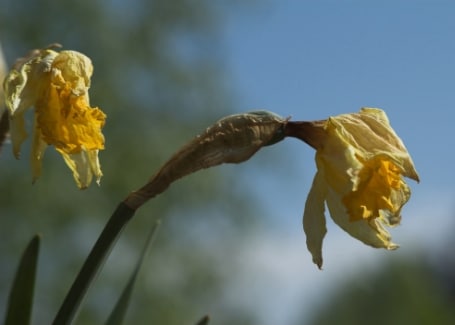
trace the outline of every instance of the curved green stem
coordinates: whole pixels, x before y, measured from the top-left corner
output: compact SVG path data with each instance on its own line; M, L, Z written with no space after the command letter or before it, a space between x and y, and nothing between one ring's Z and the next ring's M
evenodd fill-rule
M119 236L122 230L135 213L135 210L122 202L117 207L107 223L84 263L60 308L53 322L54 325L62 325L71 324L86 292L97 273L100 269L114 244Z

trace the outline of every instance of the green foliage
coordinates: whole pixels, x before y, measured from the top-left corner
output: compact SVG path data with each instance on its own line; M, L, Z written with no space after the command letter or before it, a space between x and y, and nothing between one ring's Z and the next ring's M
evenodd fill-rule
M30 323L33 304L33 298L35 286L35 282L40 242L40 237L37 235L32 238L23 254L13 282L9 297L4 325L25 325Z
M418 262L409 260L401 261L393 259L376 270L362 270L362 274L356 274L348 281L339 287L333 296L327 301L310 317L310 322L306 316L304 324L320 325L333 324L360 324L367 323L372 325L389 324L427 324L446 325L455 323L455 313L453 307L445 294L441 283L423 257Z
M90 286L95 276L101 269L104 262L111 250L122 230L130 219L133 217L135 211L131 209L123 204L119 204L98 238L95 244L83 265L62 305L58 312L54 322L56 324L67 324L72 322L81 302Z
M123 323L127 310L130 303L131 297L136 280L140 269L146 255L148 249L156 235L160 222L158 221L154 224L145 244L142 252L134 269L132 274L119 299L115 305L105 325L120 325Z

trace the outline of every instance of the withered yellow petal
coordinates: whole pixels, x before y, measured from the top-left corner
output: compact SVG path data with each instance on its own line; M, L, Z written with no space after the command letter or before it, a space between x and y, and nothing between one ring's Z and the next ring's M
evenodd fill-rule
M73 177L77 185L80 189L84 189L88 187L92 180L94 175L98 184L99 184L102 174L99 162L98 155L98 151L94 150L92 151L81 151L80 153L72 154L61 153L67 165L73 173Z
M321 172L317 172L314 178L313 183L307 198L303 218L303 226L306 237L306 243L308 249L312 255L313 261L320 269L323 263L322 252L322 247L323 239L327 231L326 226L326 221L324 212L325 210L325 201L327 194L327 187L325 179Z
M36 52L30 57L19 61L6 77L3 84L5 95L5 102L9 111L10 119L10 127L11 139L13 147L13 153L17 159L20 153L20 148L23 142L27 137L24 119L24 114L25 110L35 105L36 102L49 81L49 73L51 64L57 53L51 50L42 50Z
M25 123L24 112L18 112L12 117L10 117L10 137L12 144L13 154L17 160L20 156L20 149L22 144L28 136L26 130Z
M364 160L368 160L378 155L387 155L399 167L403 175L412 179L419 181L418 173L416 171L412 160L406 148L391 126L386 114L383 110L376 108L362 108L359 113L345 114L329 118L326 129L330 132L336 130L347 143L358 151L358 155L362 156Z
M6 105L10 112L10 116L14 116L17 112L21 112L29 108L34 105L40 95L42 90L46 87L49 81L49 73L52 62L58 54L57 52L50 50L38 50L30 57L20 60L16 64L6 77L3 85L5 93L5 99Z
M30 159L31 159L32 179L33 184L41 175L42 167L42 163L45 151L48 145L43 139L40 129L36 127L37 122L36 119L36 114L34 122L35 126L33 129L33 134Z
M61 86L68 84L73 94L78 96L87 94L88 89L90 86L90 79L93 73L93 66L91 61L88 57L81 53L76 51L61 51L52 63L52 76L53 74L52 82Z

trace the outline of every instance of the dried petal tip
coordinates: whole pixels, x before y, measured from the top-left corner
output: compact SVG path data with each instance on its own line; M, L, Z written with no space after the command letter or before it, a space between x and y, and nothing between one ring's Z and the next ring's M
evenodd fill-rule
M42 160L47 145L53 145L63 157L68 166L72 170L75 181L81 189L89 185L93 175L99 180L101 173L98 160L98 151L104 149L104 139L101 130L104 125L106 116L100 109L90 107L88 91L93 70L93 66L89 58L81 53L74 51L65 51L57 52L50 49L59 46L55 43L48 48L41 50L34 50L27 57L18 60L6 78L4 84L6 103L9 110L11 122L11 138L13 145L13 152L18 158L21 145L27 136L24 120L24 111L33 106L35 107L35 122L31 158L33 177L34 181L40 176Z
M390 243L386 248L386 249L391 251L393 250L397 250L400 246L398 244Z

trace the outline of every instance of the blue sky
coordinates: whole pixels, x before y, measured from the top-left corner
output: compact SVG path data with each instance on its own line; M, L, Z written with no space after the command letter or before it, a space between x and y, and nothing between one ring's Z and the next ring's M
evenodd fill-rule
M232 81L241 98L239 111L251 108L267 108L283 115L292 115L294 119L320 119L332 115L356 111L362 106L380 107L386 111L395 129L403 139L414 158L425 184L452 188L453 174L449 172L454 163L450 143L455 142L447 133L454 114L453 105L455 101L454 83L455 79L455 21L453 17L455 6L414 1L417 5L410 6L409 1L338 1L338 6L326 1L270 1L266 4L254 6L247 12L231 16L226 34L228 67L232 76Z
M313 151L292 140L263 150L245 168L245 175L253 180L249 186L266 209L274 227L267 229L251 240L251 246L239 258L244 262L244 272L233 280L233 297L238 298L238 291L247 283L249 288L244 302L268 308L279 302L289 307L264 320L264 324L284 323L282 316L291 321L295 310L315 307L305 297L305 292L320 292L311 301L321 301L347 275L362 268L371 268L390 256L408 258L417 252L433 252L445 244L455 225L454 147L453 124L455 116L455 3L446 1L292 1L259 2L246 11L229 13L225 30L227 67L231 86L238 97L239 106L232 112L241 112L261 108L298 120L324 119L328 116L358 111L361 106L379 107L385 110L395 130L405 143L413 158L421 179L420 184L407 180L414 194L403 212L403 225L391 231L394 239L402 248L392 253L366 247L338 229L330 222L324 248L325 269L321 272L311 265L311 258L306 251L301 223L304 201L314 174ZM270 283L280 283L277 287L270 287ZM268 162L272 155L277 161ZM257 172L257 164L264 166Z
M271 1L255 6L249 11L231 15L226 29L227 49L227 68L231 76L231 82L240 99L236 112L260 108L268 109L284 116L291 116L296 120L324 119L328 116L358 111L361 106L380 107L386 111L393 127L405 143L414 160L421 179L421 184L411 184L415 192L442 192L455 194L454 177L454 149L455 139L450 132L455 115L455 19L455 4L445 4L441 2L411 2L418 4L410 6L409 1L386 1L379 3L372 1L340 1L338 5L325 1ZM309 160L307 154L302 152L303 165Z

